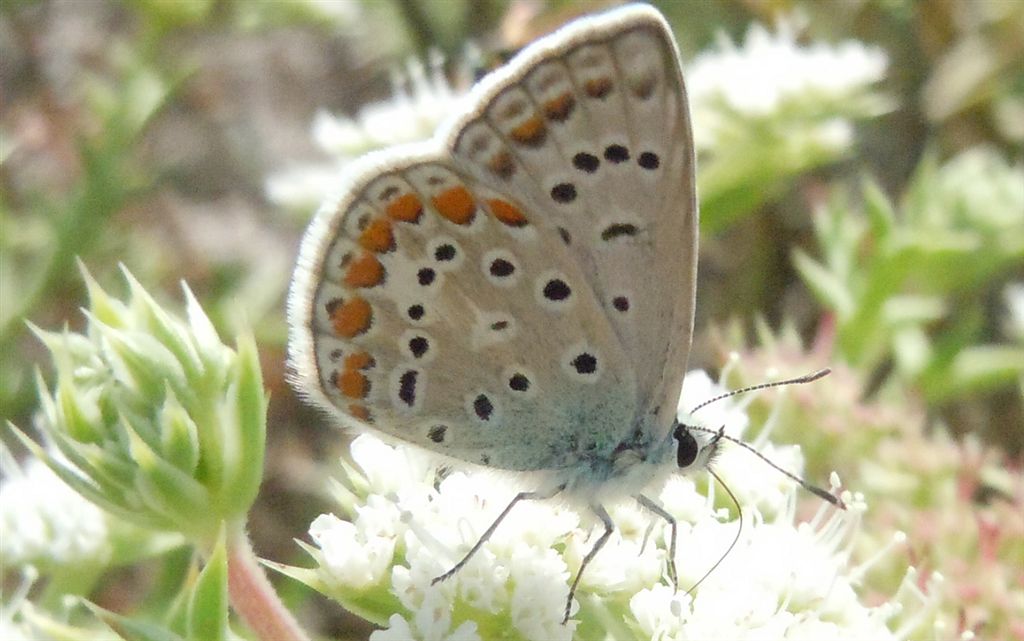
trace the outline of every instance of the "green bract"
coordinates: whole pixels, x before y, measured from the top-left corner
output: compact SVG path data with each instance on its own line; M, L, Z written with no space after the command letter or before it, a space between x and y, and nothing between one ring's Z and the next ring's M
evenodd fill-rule
M70 485L97 504L130 521L152 528L180 531L199 542L212 543L222 522L242 519L255 498L261 478L264 454L266 401L254 340L246 334L237 339L237 351L225 346L187 287L183 287L186 300L187 321L167 313L125 269L131 294L126 302L111 297L85 272L90 297L85 333L49 332L32 328L52 353L57 379L51 391L40 374L37 378L42 408L40 428L59 452L52 454L18 432L27 445Z

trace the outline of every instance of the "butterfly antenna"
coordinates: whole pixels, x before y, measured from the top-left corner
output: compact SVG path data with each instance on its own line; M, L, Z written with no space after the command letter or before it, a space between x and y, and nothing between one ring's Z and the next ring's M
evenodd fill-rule
M764 389L795 384L803 384L816 381L831 373L831 369L826 368L816 372L795 378L778 381L763 383L731 391L705 401L698 405L689 412L692 415L700 409L711 404L727 398L750 392Z
M690 595L712 572L716 570L736 545L742 532L744 520L742 510L737 499L731 490L717 474L712 469L708 468L708 471L714 478L725 490L734 504L737 510L739 525L733 540L727 549L715 563L693 586L686 591L685 595Z
M701 427L685 425L686 429L712 434L718 439L725 439L748 450L770 466L776 470L797 483L806 490L833 505L845 510L847 507L840 497L824 489L814 485L780 467L747 443L743 441L724 434L723 429L713 430Z
M704 432L715 435L716 439L724 438L748 450L770 466L797 483L806 490L833 505L845 510L846 506L840 497L822 488L816 486L778 466L747 443L724 434L724 429L716 430L686 425L687 429ZM810 383L818 380L831 373L831 369L825 368L815 372L795 378L759 384L738 389L719 395L701 403L690 411L691 415L706 406L724 399L750 392L764 389L789 385Z

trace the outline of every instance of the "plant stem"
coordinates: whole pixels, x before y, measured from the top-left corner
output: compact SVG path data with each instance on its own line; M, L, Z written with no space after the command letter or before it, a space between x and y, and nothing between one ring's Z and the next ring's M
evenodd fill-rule
M309 641L309 637L288 609L283 605L260 565L243 526L232 527L228 542L228 587L231 604L235 611L248 626L257 639L264 641Z

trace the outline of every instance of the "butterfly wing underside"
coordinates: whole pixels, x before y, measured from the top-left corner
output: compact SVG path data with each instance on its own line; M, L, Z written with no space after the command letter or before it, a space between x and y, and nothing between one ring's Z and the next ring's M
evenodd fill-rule
M464 460L512 470L553 469L573 466L577 450L604 447L631 432L638 413L675 406L691 332L696 226L689 125L674 46L662 19L653 10L636 9L582 22L536 44L473 91L470 110L432 143L377 154L353 168L340 202L322 209L306 234L289 303L292 363L309 395L348 425L377 431Z

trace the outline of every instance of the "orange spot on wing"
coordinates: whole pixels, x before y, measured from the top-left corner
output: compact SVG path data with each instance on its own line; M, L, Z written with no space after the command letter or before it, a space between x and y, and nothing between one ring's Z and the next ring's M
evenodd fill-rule
M383 218L378 218L369 223L362 233L359 239L359 244L364 248L370 251L381 253L390 251L394 246L394 240L390 221Z
M591 97L600 99L605 97L611 92L612 86L612 80L607 77L599 77L584 82L584 88L587 94Z
M411 193L406 193L392 201L387 207L387 213L391 218L405 222L414 223L418 221L422 213L422 203L416 195Z
M361 420L369 422L371 421L369 410L365 406L358 404L351 404L348 408L349 413L354 417Z
M358 370L365 369L372 366L375 363L373 358L368 352L362 351L353 353L347 356L344 361L344 368L347 370Z
M575 106L575 98L572 93L567 92L544 103L543 107L546 117L557 122L562 122L566 120L573 110Z
M350 263L344 277L344 282L351 287L372 287L379 284L383 281L385 273L382 265L378 259L371 253L366 253Z
M341 393L346 397L358 399L365 398L369 391L370 385L369 381L365 375L357 371L346 371L336 378L336 386Z
M501 151L492 156L488 162L488 168L496 175L507 180L515 173L516 167L512 158L511 154L506 151Z
M443 217L457 224L464 225L469 223L473 218L476 209L476 205L469 191L464 186L458 186L449 189L432 198L433 205Z
M519 208L506 201L498 199L493 199L488 201L492 213L498 220L506 225L516 227L521 227L527 225L528 221Z
M539 115L535 115L511 130L509 134L514 141L527 146L538 146L543 143L546 137L547 130L543 120Z
M633 79L630 83L630 89L635 96L643 100L650 98L653 94L657 84L657 79L653 73L648 73Z
M335 333L344 338L352 338L366 331L370 326L372 319L372 308L366 300L360 297L354 297L344 302L336 300L328 304L328 311Z

